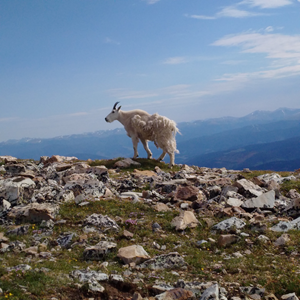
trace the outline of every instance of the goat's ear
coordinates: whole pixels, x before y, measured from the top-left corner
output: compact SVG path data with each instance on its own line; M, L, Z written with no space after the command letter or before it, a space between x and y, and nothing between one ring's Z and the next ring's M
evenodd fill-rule
M117 109L117 111L119 111L121 107L120 105Z

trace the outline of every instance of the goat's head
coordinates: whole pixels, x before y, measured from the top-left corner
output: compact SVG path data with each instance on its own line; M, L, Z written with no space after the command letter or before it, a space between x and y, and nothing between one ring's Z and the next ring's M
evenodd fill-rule
M105 121L110 123L111 122L112 122L118 118L119 111L121 107L120 105L117 109L117 104L120 102L116 102L114 105L112 110L110 114L106 116L108 117L105 118Z

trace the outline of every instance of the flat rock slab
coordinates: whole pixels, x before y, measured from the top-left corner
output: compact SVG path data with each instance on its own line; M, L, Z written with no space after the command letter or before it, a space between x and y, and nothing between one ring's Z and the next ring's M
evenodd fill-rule
M187 266L187 264L184 260L184 259L179 253L175 252L171 252L171 253L160 255L148 260L144 262L139 266L142 268L148 268L153 270L174 269L181 268Z
M232 217L232 218L225 220L213 226L212 229L213 230L227 231L234 227L238 229L243 228L246 224L245 222L240 219L236 218L237 217Z
M150 258L150 257L143 247L139 245L134 245L125 247L119 249L118 254L117 256L126 264L128 264L133 263L138 264Z
M241 200L237 198L232 198L230 197L226 202L226 204L232 207L240 207L244 202Z
M155 299L158 300L183 300L190 299L193 295L194 294L190 291L180 288L174 288L176 289L172 289L165 292L156 296Z
M250 199L245 201L242 205L243 208L273 208L275 204L275 192L276 191L272 190L270 192L264 193L259 196L255 198Z
M125 159L118 161L114 164L114 167L125 168L129 167L133 165L134 166L140 166L141 164L129 158L125 158Z
M158 203L153 207L156 211L161 212L165 212L173 210L165 204L160 202Z
M44 220L55 219L55 218L59 211L59 206L57 205L42 203L44 204L35 203L31 203L31 204L24 206L17 206L13 208L12 209L8 214L8 218L13 219L15 219L24 222L34 222L39 223L43 221Z
M132 174L135 176L140 177L156 177L159 175L154 172L149 170L139 170L135 169Z
M0 156L0 160L1 164L3 161L4 163L11 162L16 162L17 160L17 158L16 157L8 156Z
M241 180L237 180L235 184L239 188L239 192L245 196L251 195L254 196L258 197L259 196L263 193L263 189L257 185L250 181L246 179L239 179Z

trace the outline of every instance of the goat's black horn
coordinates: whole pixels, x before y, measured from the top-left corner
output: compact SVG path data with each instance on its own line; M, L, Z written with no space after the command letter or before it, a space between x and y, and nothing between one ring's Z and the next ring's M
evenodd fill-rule
M116 102L114 105L113 109L116 109L116 107L119 102Z

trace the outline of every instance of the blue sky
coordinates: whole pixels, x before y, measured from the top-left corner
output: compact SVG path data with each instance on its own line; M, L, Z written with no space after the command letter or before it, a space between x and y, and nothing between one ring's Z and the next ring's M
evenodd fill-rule
M158 112L178 122L226 116L243 116L255 110L274 110L280 107L300 108L300 29L299 24L300 0L115 0L0 0L0 99L1 103L0 118L0 141L24 138L45 138L121 127L121 123L108 124L103 120L117 100L124 110L139 108L152 113Z

